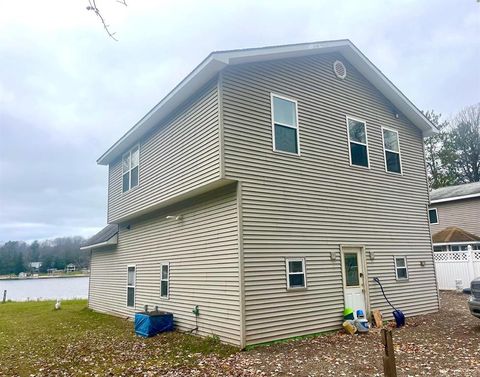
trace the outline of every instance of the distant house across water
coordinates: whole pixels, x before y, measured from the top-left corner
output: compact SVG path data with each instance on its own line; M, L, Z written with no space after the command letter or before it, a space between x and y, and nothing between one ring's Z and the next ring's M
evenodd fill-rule
M76 270L76 265L71 263L69 264L65 267L65 272L68 273L75 272Z

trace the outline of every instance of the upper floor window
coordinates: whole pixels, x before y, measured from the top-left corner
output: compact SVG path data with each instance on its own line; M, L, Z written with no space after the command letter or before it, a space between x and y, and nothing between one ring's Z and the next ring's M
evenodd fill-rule
M273 150L276 151L285 152L300 155L298 120L297 109L297 102L294 100L272 94L272 122L273 144Z
M123 193L137 186L139 182L139 146L137 145L128 152L123 155L122 159L123 189Z
M347 116L347 129L349 146L350 164L369 168L368 143L366 124L366 122L358 119L352 118Z
M429 219L429 223L432 224L437 224L439 223L438 218L438 213L436 208L432 208L428 210Z
M384 147L385 167L386 171L398 173L402 174L400 151L399 138L398 131L382 128L383 136Z

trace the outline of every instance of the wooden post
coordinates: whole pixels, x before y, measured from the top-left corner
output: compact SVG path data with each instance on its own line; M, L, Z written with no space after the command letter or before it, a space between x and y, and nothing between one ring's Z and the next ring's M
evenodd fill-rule
M5 303L6 302L7 290L4 290L3 295L3 299L2 303Z
M385 348L385 355L383 356L384 372L385 377L397 377L395 358L394 351L392 334L392 330L382 329L381 332L382 338L382 342Z

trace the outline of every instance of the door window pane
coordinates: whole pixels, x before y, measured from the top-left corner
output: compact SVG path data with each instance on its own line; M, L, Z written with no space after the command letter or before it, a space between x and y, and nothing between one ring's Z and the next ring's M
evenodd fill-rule
M346 286L359 286L359 279L358 258L357 253L344 253L344 261L346 277Z

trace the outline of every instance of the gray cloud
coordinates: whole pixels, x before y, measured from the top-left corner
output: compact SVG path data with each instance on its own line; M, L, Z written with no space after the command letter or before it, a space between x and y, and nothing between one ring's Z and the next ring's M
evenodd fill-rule
M477 67L480 60L480 6L474 1L370 1L366 2L310 1L171 1L153 2L131 1L125 9L112 0L97 1L120 42L110 40L81 0L75 3L58 0L48 4L13 2L1 6L0 23L0 242L12 239L32 240L66 235L90 235L105 224L107 169L95 165L95 159L151 108L210 52L216 50L332 39L349 38L420 108L436 110L449 117L462 107L479 100L480 77Z

